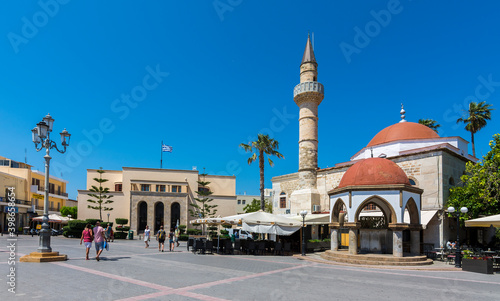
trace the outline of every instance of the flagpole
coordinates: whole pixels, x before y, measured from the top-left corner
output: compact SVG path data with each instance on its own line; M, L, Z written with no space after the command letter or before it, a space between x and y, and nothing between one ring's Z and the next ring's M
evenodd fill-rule
M163 148L163 139L161 143L161 149L160 147L161 153L161 158L160 165L160 169L162 169L162 162Z

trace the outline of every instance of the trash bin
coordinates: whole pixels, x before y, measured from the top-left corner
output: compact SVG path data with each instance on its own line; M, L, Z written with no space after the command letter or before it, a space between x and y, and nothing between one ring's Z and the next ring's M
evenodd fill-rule
M129 240L133 240L134 239L133 236L133 230L129 230L128 234L128 238Z

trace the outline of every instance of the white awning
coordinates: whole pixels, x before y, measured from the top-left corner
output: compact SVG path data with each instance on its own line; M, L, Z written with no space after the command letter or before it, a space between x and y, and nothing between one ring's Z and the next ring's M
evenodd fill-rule
M491 215L493 216L488 216L480 218L473 219L465 221L465 226L468 227L489 227L491 226L496 227L500 227L500 215Z
M425 211L421 211L421 224L423 229L425 229L427 228L427 224L431 221L436 214L438 210L429 210Z
M307 214L305 217L305 224L308 225L312 225L329 224L330 222L330 214ZM302 216L298 215L294 215L296 216L286 216L297 221L302 222L303 220Z

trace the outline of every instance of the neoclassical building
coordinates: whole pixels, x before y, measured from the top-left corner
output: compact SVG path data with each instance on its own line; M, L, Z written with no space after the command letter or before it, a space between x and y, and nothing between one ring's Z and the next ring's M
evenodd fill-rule
M235 176L202 175L196 170L182 170L122 167L122 170L106 170L102 177L109 180L102 185L109 188L113 203L109 205L114 210L102 212L102 220L114 222L116 218L128 218L132 231L142 232L147 224L155 233L161 225L167 228L175 227L176 223L187 225L191 217L189 213L190 205L197 196L196 191L199 191L198 181L210 182L208 188L213 194L209 197L213 199L212 204L217 205L217 215L225 216L234 214L236 209ZM96 169L87 169L87 190L78 190L78 211L79 219L99 218L99 210L88 209L88 202L91 185L97 185L93 178L100 178Z
M351 241L352 253L356 244L361 249L399 253L400 249L394 250L393 235L403 236L400 240L407 252L417 252L417 241L437 247L442 246L447 239L456 237L456 231L443 210L449 195L449 188L457 185L465 171L465 163L478 160L468 153L468 142L460 137L441 137L433 130L423 125L405 120L405 112L402 107L399 122L395 114L395 123L381 130L364 147L351 157L350 161L333 164L328 168L318 168L317 162L318 148L318 107L323 99L324 87L318 81L317 64L310 40L308 39L300 68L300 82L294 89L294 101L299 107L299 167L296 173L277 176L272 179L274 213L296 215L302 210L306 210L310 213L330 213L330 231L338 236L340 240L333 239L332 247L349 247L349 241L354 239L359 241ZM368 231L360 231L363 223L375 229L383 229L375 239L366 237ZM381 181L385 177L392 180L387 182Z

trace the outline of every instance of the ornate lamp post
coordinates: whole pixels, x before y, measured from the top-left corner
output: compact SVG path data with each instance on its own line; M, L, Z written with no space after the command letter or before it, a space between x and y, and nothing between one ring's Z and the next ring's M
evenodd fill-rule
M300 215L301 215L303 219L302 236L302 256L306 256L306 249L305 232L305 218L308 212L307 210L302 210L304 211L300 211Z
M42 227L40 234L38 252L43 253L48 252L52 252L50 245L50 233L48 221L49 221L48 215L49 203L49 179L50 153L50 149L55 148L58 152L63 153L66 151L66 147L69 146L70 135L66 129L65 129L60 133L62 146L64 146L64 150L59 150L56 144L56 142L50 139L50 134L52 131L54 119L48 113L38 125L32 129L32 139L35 145L36 150L41 151L44 147L46 151L45 160L45 177L44 210L44 214L42 220Z
M455 263L455 267L460 268L461 268L461 256L460 239L459 237L460 223L459 221L460 213L467 213L469 208L465 207L461 207L460 212L459 211L455 211L455 207L448 207L448 212L452 214L454 213L456 217L457 221L457 243L456 248Z

